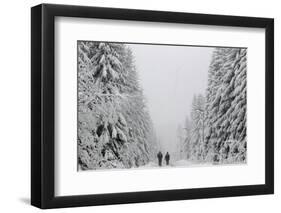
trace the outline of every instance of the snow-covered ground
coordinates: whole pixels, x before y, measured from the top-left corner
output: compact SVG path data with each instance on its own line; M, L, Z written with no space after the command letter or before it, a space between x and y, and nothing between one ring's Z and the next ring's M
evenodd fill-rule
M183 160L180 160L172 162L171 161L169 165L166 165L166 161L162 162L162 166L159 168L176 167L193 167L213 165L209 163L203 163L191 161L186 160L182 159ZM159 169L158 162L149 162L149 163L143 166L137 167L140 168L153 168L158 167Z

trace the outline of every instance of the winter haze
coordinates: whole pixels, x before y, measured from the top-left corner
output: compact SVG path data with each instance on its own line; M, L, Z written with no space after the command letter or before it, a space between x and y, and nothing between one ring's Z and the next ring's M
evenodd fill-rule
M200 93L204 94L207 86L208 75L208 70L214 48L185 46L155 45L147 45L129 44L135 57L135 61L136 65L142 85L143 90L145 95L152 120L162 149L165 151L175 152L177 148L177 130L179 125L184 123L184 119L190 110L193 94Z

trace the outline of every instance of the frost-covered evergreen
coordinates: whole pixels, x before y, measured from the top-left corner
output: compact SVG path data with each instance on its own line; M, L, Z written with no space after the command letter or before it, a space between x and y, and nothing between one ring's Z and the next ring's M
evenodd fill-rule
M183 154L182 159L191 159L192 155L191 157L192 151L191 153L192 147L192 136L192 123L188 116L187 116L185 120L184 126L185 138L183 142L181 151Z
M186 154L186 145L185 141L186 137L185 130L182 126L183 125L178 125L177 132L177 138L178 142L177 143L178 147L177 145L178 150L176 151L180 154L177 155L178 160L185 158Z
M205 155L204 150L204 143L205 115L205 98L200 94L198 95L194 95L192 103L190 115L190 120L189 117L186 118L184 130L185 130L185 139L182 146L183 146L183 151L185 154L185 158L186 158L193 161L202 161Z
M218 48L214 51L212 60L209 68L208 83L205 99L202 95L194 96L190 117L186 123L186 138L184 144L187 159L208 162L227 163L237 163L246 162L247 157L246 155L247 151L246 132L247 127L246 122L246 81L247 59L247 50L236 48Z
M155 136L153 131L152 122L145 104L143 95L138 82L136 71L131 50L123 44L80 41L78 43L78 164L80 169L85 170L89 169L112 168L127 168L136 167L143 165L149 161L151 156L155 154L156 150Z
M237 162L246 162L246 152L247 148L246 137L246 88L247 50L245 49L231 48L219 48L214 52L214 56L209 71L209 82L207 94L207 100L206 109L207 113L206 124L208 128L206 136L206 141L208 156L211 161L228 163Z

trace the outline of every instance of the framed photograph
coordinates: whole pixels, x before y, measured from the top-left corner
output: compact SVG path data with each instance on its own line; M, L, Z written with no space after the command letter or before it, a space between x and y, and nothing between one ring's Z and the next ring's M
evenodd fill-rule
M274 187L274 20L269 18L246 17L108 8L43 4L31 8L31 59L32 132L31 147L31 204L40 208L53 208L145 202L267 194L273 194Z

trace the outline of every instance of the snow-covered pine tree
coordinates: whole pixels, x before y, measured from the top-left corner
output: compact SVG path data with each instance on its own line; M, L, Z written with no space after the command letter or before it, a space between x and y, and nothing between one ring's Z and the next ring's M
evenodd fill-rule
M183 159L190 159L191 157L191 143L192 145L191 137L192 129L192 125L191 121L188 116L187 116L185 120L184 126L184 130L185 134L184 132L185 137L183 142L182 151L183 155Z
M121 167L123 166L120 162L119 150L122 144L126 142L126 135L127 127L122 114L115 107L119 102L118 98L119 92L118 86L121 85L119 76L123 69L120 60L121 56L118 51L123 47L105 43L85 42L78 42L78 58L79 62L78 79L78 103L79 107L78 116L78 161L82 169L109 168Z
M137 74L133 64L132 52L123 44L111 43L79 41L78 44L78 164L81 169L118 168L138 166L146 163L149 159L150 146L153 146L152 133L152 124L148 113L145 109L142 93L138 85ZM140 131L139 136L141 140L136 139L133 134L137 131ZM138 107L132 106L135 103ZM131 115L137 115L132 118Z
M246 49L232 48L217 48L214 52L212 61L209 70L206 106L206 125L208 129L206 132L205 143L206 152L208 153L207 160L224 163L239 162L246 162Z
M177 156L178 159L186 159L185 141L186 138L184 126L183 128L181 124L179 124L177 128L177 137L178 141L177 142L177 153L180 153Z
M191 136L193 150L193 154L192 156L197 160L203 161L203 155L204 155L203 151L205 132L205 99L203 95L199 94L199 95L193 97L192 106L190 115L192 120L192 138Z
M125 68L124 79L125 79L124 83L123 92L128 95L125 102L125 99L122 103L122 108L124 115L129 127L129 136L128 138L130 142L128 148L122 153L124 153L123 157L127 159L132 159L126 162L135 162L133 166L138 166L143 165L153 158L155 157L157 148L157 140L153 129L153 125L147 108L145 103L143 94L139 83L137 71L135 65L133 54L130 48L127 47L125 50L125 56L123 62L122 62ZM129 167L132 165L127 165L125 166Z
M205 98L200 94L198 95L194 95L190 114L191 121L187 120L186 121L186 128L185 126L186 131L185 146L186 146L187 158L194 161L203 161L205 156L204 149L205 119Z

